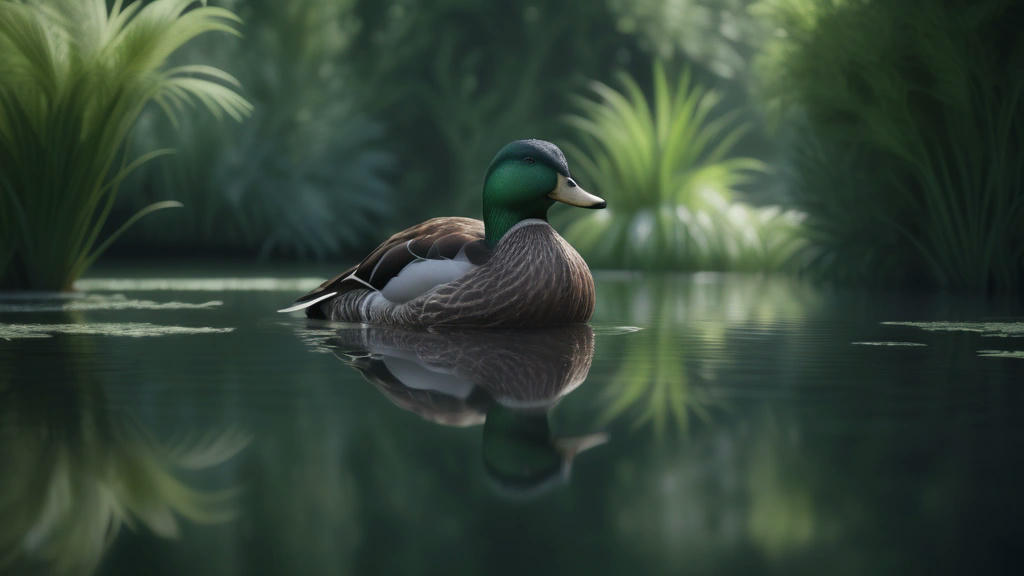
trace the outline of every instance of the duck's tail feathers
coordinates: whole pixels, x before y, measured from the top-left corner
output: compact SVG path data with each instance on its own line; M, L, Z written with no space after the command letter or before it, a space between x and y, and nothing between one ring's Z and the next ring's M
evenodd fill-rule
M323 295L306 301L300 302L290 307L278 310L279 313L290 313L308 308L322 301L330 298L338 294L337 290L323 294Z

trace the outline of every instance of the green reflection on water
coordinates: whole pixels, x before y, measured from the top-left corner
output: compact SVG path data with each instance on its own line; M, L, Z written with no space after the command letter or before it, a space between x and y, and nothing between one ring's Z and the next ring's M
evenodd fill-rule
M0 320L43 324L140 323L235 327L230 334L136 338L59 334L49 339L0 341L0 451L8 455L24 444L12 478L0 478L0 514L24 508L18 524L0 527L2 556L15 555L14 574L31 563L52 574L55 565L23 548L44 506L24 497L42 448L24 442L41 423L61 431L61 446L90 446L87 459L68 460L84 478L66 473L68 483L104 481L113 495L123 486L96 471L110 469L146 486L139 513L121 503L118 512L139 530L122 530L97 571L104 574L320 574L325 573L586 574L818 574L824 571L879 574L920 573L922 557L952 573L992 573L986 559L1005 560L1015 532L1020 455L1021 362L978 357L978 350L1016 342L975 332L933 333L879 324L890 318L997 318L1016 313L854 294L835 297L784 279L721 275L654 278L598 275L598 314L592 336L568 334L537 346L527 338L390 333L275 315L282 293L244 289L221 296L226 305L207 311L96 310L71 319L51 313L7 313ZM239 511L238 521L198 528L161 480L102 463L145 458L190 490L208 495L236 485L241 493L205 510ZM212 465L218 460L199 448L238 441L206 430L251 430L250 447L218 468L195 474L184 468ZM667 394L702 392L705 402L684 395L685 428L667 403L652 401L653 366L669 366L659 374ZM150 509L174 520L180 538L167 540L146 523ZM611 440L581 457L564 459L573 439L602 440L605 432ZM93 489L96 503L77 507L83 518L69 523L93 526L102 493ZM852 346L850 342L891 342L921 338L924 348ZM91 433L75 416L114 424L118 434ZM609 419L608 407L638 389L639 399ZM189 293L138 294L154 301L190 301ZM192 457L173 450L176 440L182 431ZM648 410L663 410L660 434ZM558 468L571 461L571 479Z
M603 395L602 423L626 416L631 419L635 427L651 426L658 438L670 430L684 434L691 425L691 415L706 422L715 409L725 409L713 390L719 367L724 363L720 356L702 354L691 362L692 348L724 348L730 330L737 327L773 326L777 321L799 319L816 305L816 299L807 287L770 278L717 274L655 276L614 278L602 283L597 318L646 325L644 330L621 338L621 360Z
M170 444L153 438L131 415L110 408L104 390L88 360L94 349L89 341L59 335L47 343L9 342L2 350L4 370L0 372L0 449L5 471L0 478L0 568L18 573L29 570L55 574L85 574L93 571L124 525L133 529L145 528L163 538L175 538L179 532L179 517L198 523L222 523L234 518L234 490L199 490L178 477L185 471L206 469L229 461L249 443L249 436L234 430L197 436L193 430ZM41 356L39 346L47 347Z

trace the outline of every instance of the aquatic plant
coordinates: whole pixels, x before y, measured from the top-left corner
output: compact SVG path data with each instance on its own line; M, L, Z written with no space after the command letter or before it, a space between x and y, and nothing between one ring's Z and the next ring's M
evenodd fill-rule
M124 194L115 211L127 214L156 199L169 198L186 204L174 219L154 219L130 232L131 244L118 247L134 251L171 250L182 253L206 252L321 257L360 248L388 216L392 205L388 172L395 163L383 140L383 126L364 113L356 99L359 84L344 59L352 31L351 2L320 0L271 1L252 0L238 3L237 13L245 20L245 37L215 51L202 39L183 50L186 57L207 58L217 66L231 66L255 107L252 117L241 125L210 123L197 118L173 124L158 114L144 116L139 139L146 148L169 140L180 151L140 179L129 180L130 194Z
M199 103L217 117L226 115L238 121L250 111L250 104L236 92L236 80L219 69L201 65L166 66L168 57L195 36L214 31L236 34L237 16L225 9L203 5L193 8L193 0L158 0L126 4L116 0L108 10L106 0L0 1L0 288L66 290L127 227L150 212L178 204L165 202L152 203L135 213L100 243L100 234L124 177L144 163L169 151L156 149L129 161L124 144L145 104L155 102L171 117L179 117L187 106Z
M592 83L592 96L576 98L578 112L565 120L576 132L576 143L563 146L583 184L609 201L607 209L567 223L564 234L593 265L611 267L766 270L780 268L797 246L796 232L801 215L771 207L754 207L731 200L736 190L765 168L759 160L729 155L748 127L736 122L736 111L715 115L721 96L694 83L688 70L671 84L661 63L654 63L653 99L650 103L636 82L624 72L619 75L620 91L601 83Z
M805 228L812 242L811 267L829 277L863 282L894 283L976 291L1013 290L1024 281L1024 116L1020 114L1024 93L1024 38L1005 23L1023 21L1024 5L1003 0L933 3L870 0L819 2L809 0L762 0L754 12L781 31L758 59L760 93L778 121L787 120L795 141L790 182L793 199L808 215Z

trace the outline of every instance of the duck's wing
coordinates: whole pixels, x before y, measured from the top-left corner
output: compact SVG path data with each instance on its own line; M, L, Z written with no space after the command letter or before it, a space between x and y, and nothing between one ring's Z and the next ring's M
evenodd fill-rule
M490 258L491 250L486 246L483 222L477 219L453 217L431 219L393 235L369 254L363 261L322 284L297 300L294 305L280 312L290 312L308 308L322 301L353 289L368 289L381 292L392 301L404 301L438 284L448 282L469 269L485 262ZM398 282L391 282L412 264L418 264L415 273L407 274Z

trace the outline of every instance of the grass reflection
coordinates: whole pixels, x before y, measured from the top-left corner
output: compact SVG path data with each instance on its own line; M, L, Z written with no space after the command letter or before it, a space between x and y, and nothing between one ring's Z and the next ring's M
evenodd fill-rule
M654 329L629 335L625 345L624 360L612 379L612 384L605 392L606 405L601 420L606 423L634 410L633 425L639 427L650 424L658 436L662 436L667 428L672 427L685 432L688 428L691 412L702 420L707 420L712 399L702 386L691 386L687 373L683 353L672 341L669 329L660 325Z
M725 409L711 384L717 380L719 369L732 360L728 354L728 342L731 332L742 333L801 316L805 307L813 303L809 293L788 280L765 277L695 274L646 277L643 282L635 282L633 277L604 278L600 285L596 319L645 326L644 330L620 338L619 362L603 395L602 423L626 417L638 428L650 426L658 438L670 431L686 435L694 418L706 422L715 410Z
M44 340L8 342L0 351L5 376L0 379L0 448L5 470L0 479L0 569L18 572L37 570L54 574L91 574L123 526L146 529L163 538L173 538L179 535L179 517L198 523L223 523L233 518L233 490L208 491L195 488L179 477L182 473L209 468L229 460L247 445L249 437L236 431L181 438L173 442L159 442L129 416L110 408L101 383L90 372L90 356L95 352L81 344L85 341L65 336Z

